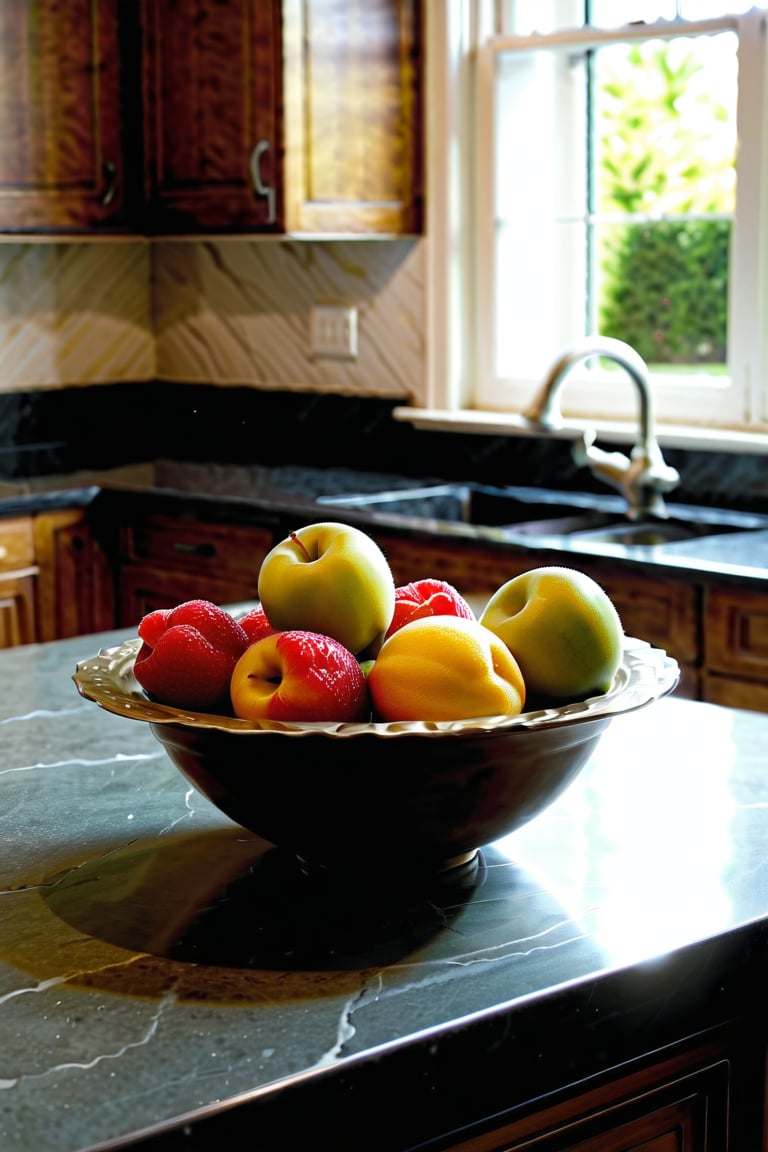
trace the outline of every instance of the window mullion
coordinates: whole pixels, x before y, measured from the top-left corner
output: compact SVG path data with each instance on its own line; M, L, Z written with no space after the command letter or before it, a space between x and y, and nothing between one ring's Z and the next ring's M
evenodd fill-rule
M768 116L768 54L765 13L753 10L742 17L739 44L739 97L737 113L738 173L730 284L729 318L730 344L737 352L730 364L735 386L742 397L743 416L746 421L768 421L768 341L765 334L768 329L768 258L764 245L755 244L755 238L768 236Z

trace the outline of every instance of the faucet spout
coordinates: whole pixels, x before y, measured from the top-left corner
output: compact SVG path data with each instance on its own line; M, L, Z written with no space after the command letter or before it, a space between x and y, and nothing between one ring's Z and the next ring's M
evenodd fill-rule
M530 424L548 431L553 431L562 426L563 421L559 403L560 394L566 379L574 366L593 357L599 357L613 361L625 370L638 392L638 438L628 458L619 452L606 453L594 446L595 433L589 431L574 447L573 455L576 463L588 465L593 473L621 492L627 500L629 518L636 519L646 514L665 518L668 514L661 494L675 488L681 479L677 470L667 465L655 436L653 402L647 364L629 344L611 337L595 336L579 342L563 353L551 366L532 405L524 414Z

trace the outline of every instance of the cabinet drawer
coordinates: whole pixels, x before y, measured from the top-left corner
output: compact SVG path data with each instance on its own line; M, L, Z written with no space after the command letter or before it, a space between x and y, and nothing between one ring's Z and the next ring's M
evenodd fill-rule
M703 679L701 698L707 702L730 708L768 713L768 682L763 683L717 674L706 674Z
M713 670L768 682L768 593L725 588L708 590L705 623L706 668Z
M135 627L143 616L158 609L171 608L185 601L196 599L205 599L223 607L255 599L254 583L245 579L239 582L232 576L218 579L211 574L196 574L179 569L164 568L136 565L122 569L120 581L119 612L119 624L123 627Z
M29 567L33 565L35 560L33 531L31 518L0 521L0 571L12 571Z
M151 562L153 566L177 568L218 577L225 573L236 573L255 590L262 561L274 542L271 530L265 528L221 525L175 519L157 515L137 524L124 526L121 530L121 551L124 562Z

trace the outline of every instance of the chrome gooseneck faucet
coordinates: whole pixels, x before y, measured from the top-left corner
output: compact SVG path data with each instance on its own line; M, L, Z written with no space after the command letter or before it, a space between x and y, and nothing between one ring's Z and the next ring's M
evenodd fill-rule
M551 366L533 403L525 413L525 418L531 425L551 431L561 427L563 422L558 401L560 392L570 370L579 363L597 356L610 360L623 367L638 390L639 400L639 438L628 457L621 452L605 452L595 446L596 432L588 431L574 444L573 457L577 464L588 466L593 474L621 492L627 500L627 516L634 521L645 516L668 517L662 494L675 488L681 479L677 470L667 465L654 433L653 404L647 364L630 345L610 337L594 336L585 339L564 352Z

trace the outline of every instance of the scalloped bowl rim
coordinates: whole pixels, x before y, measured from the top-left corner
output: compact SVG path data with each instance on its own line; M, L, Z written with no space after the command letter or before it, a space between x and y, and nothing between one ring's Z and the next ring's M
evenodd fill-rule
M392 737L418 734L432 736L474 735L485 732L529 731L612 717L636 710L672 692L679 681L680 671L677 662L664 651L636 638L625 637L621 663L609 692L558 707L548 707L512 716L492 716L450 721L407 721L338 723L314 722L248 721L233 717L196 712L154 702L147 697L133 675L133 665L142 641L136 637L115 646L100 649L97 655L78 663L72 678L81 696L97 704L108 712L155 725L181 725L185 727L254 736L267 732L296 737L316 735L346 738L365 735Z

